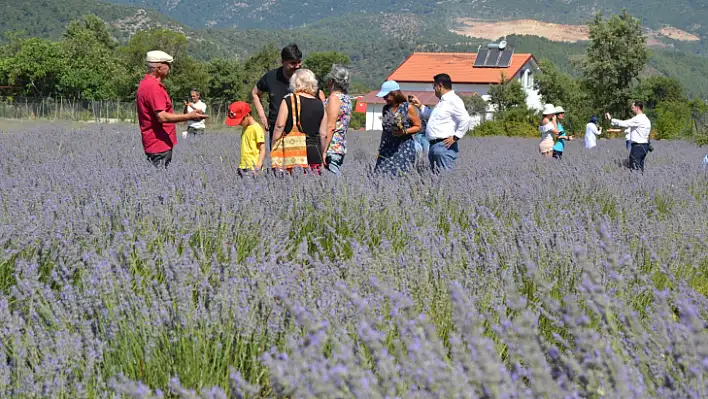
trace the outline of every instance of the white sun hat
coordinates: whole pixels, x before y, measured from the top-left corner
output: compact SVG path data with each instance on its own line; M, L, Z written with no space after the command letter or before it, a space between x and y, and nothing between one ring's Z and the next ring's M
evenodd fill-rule
M552 105L554 104L545 104L543 111L543 115L554 115L556 112L556 108Z

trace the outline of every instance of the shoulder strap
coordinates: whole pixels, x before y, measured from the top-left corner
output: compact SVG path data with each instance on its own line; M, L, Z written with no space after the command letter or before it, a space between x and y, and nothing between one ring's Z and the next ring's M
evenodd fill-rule
M300 132L304 132L303 131L300 118L301 108L300 96L296 93L292 95L291 104L291 114L292 118L293 128L297 128Z

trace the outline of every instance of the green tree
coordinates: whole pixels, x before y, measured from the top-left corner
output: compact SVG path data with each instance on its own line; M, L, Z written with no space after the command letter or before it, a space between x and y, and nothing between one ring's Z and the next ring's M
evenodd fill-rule
M209 84L209 94L212 102L227 103L239 100L244 101L248 101L248 92L253 86L248 87L248 82L245 82L243 65L240 61L232 59L213 59L208 63L207 68L208 73L211 77Z
M583 72L591 97L593 106L597 110L607 111L621 118L629 116L629 104L631 100L631 91L632 85L647 64L649 56L640 21L632 16L625 10L622 14L613 16L607 21L603 20L602 14L598 13L589 26L590 40L583 65Z
M80 20L72 21L67 28L62 46L67 57L67 65L66 72L61 76L60 83L62 93L67 96L98 100L115 99L119 97L121 82L125 81L126 70L119 63L114 51L117 45L112 38L105 23L95 16L89 15Z
M654 75L641 80L635 88L633 92L633 98L644 102L645 107L652 110L656 108L659 103L670 101L675 102L687 101L684 91L679 81L673 78L658 75Z
M139 31L130 39L126 45L120 47L118 51L124 64L131 76L129 80L133 82L127 90L130 94L124 93L125 96L132 97L142 76L146 73L145 58L147 52L153 50L162 50L173 56L175 60L171 68L170 73L164 84L176 107L188 95L191 88L198 88L204 96L208 96L209 77L206 65L194 59L187 54L187 39L183 34L166 29L154 29L146 31Z
M327 51L325 52L320 52L310 53L304 61L304 67L311 70L316 75L320 89L325 90L327 82L324 79L331 70L333 64L339 64L348 65L351 61L347 55L336 51Z
M61 44L38 38L31 38L25 39L17 37L3 49L4 58L0 58L0 80L4 81L11 85L21 86L21 94L29 96L46 97L57 93L58 84L61 78L65 73L67 66L67 60Z
M667 101L659 104L656 109L656 115L654 124L657 134L657 139L674 139L686 135L690 132L692 120L692 114L691 109L685 101Z
M500 115L511 108L520 107L526 108L526 94L521 85L518 79L513 79L509 80L503 72L499 84L492 85L489 90L490 102L494 107L496 112Z
M475 115L479 114L481 116L481 120L485 121L488 107L489 103L480 96L478 95L472 95L470 96L465 96L461 97L466 109L470 115Z

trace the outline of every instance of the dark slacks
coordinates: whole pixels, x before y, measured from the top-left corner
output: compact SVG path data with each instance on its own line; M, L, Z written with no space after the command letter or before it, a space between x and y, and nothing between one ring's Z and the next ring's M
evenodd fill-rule
M172 149L164 152L158 153L146 153L147 159L156 167L164 166L166 169L172 159Z
M629 165L631 169L644 171L645 159L649 151L648 150L649 144L645 143L632 143L629 158Z

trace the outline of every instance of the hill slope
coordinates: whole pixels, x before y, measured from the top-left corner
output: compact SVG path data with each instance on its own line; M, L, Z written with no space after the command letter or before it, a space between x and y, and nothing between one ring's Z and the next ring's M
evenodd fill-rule
M161 26L183 32L188 38L192 55L204 60L216 57L229 58L243 58L260 49L263 45L271 43L279 47L291 42L297 42L306 54L317 51L340 51L350 56L355 77L360 82L372 87L376 86L413 51L451 51L472 52L488 40L465 37L448 31L437 15L422 16L413 14L379 14L363 13L351 14L344 18L328 18L299 28L275 30L255 29L192 29L157 13L126 6L119 6L95 0L66 0L61 7L50 1L30 0L26 2L0 6L6 18L0 19L0 28L4 31L23 28L32 36L59 38L70 21L90 11L107 21L117 38L125 40L137 29ZM674 42L675 49L654 48L647 73L658 73L677 78L690 94L708 97L708 58L696 54L708 54L707 40L695 43ZM538 58L548 58L566 72L577 74L572 61L582 57L585 50L585 43L559 43L533 36L510 36L508 39L518 51L531 52Z
M240 0L236 2L227 2L220 0L201 0L195 9L195 2L184 0L109 0L113 2L153 8L181 22L194 27L204 26L277 29L300 26L329 17L341 17L353 12L383 13L411 13L419 15L442 13L449 16L502 19L536 19L548 22L565 23L585 23L597 12L618 13L624 8L644 20L649 28L660 28L664 25L670 25L705 36L708 32L705 22L708 18L708 2L701 0L674 0L669 2L661 0L558 0L497 0L477 1L451 0L436 2L425 0L351 0L347 1L327 0L309 0L305 2L298 0Z

